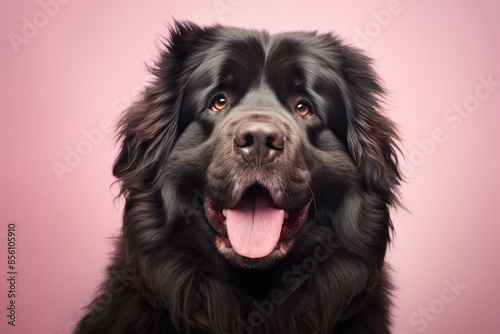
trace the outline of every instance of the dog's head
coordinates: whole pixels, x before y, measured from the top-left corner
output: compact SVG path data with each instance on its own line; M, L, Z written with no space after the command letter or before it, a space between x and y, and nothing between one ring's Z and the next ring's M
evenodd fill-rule
M387 210L396 200L395 189L400 179L397 163L394 126L379 110L383 91L367 57L330 34L292 33L272 35L262 32L217 26L204 28L188 23L176 23L161 58L151 70L156 79L144 92L140 100L130 107L120 124L122 147L113 169L127 198L125 229L127 241L142 251L147 252L175 235L177 245L204 253L216 249L230 261L244 267L263 267L272 265L292 252L301 253L321 235L330 234L347 251L379 262L385 251L391 225ZM145 202L156 216L145 211ZM133 205L142 201L141 209Z

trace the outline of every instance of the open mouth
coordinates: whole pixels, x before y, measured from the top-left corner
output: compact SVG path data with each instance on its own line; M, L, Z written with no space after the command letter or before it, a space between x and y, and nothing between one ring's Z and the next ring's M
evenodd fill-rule
M286 253L292 243L292 238L304 225L312 198L308 200L306 204L296 209L290 210L284 210L274 202L267 189L257 184L252 186L247 189L234 207L221 209L216 207L209 197L205 196L205 211L208 221L218 234L218 247L231 248L239 255L249 258L264 258L276 250Z

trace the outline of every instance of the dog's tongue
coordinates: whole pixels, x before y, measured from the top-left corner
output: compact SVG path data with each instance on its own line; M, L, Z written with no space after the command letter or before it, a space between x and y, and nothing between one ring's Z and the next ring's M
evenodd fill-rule
M228 236L234 251L240 255L250 258L260 258L269 255L275 248L279 240L284 219L284 211L274 207L272 202L268 195L258 191L248 191L238 206L232 209L227 209L226 214L226 224Z

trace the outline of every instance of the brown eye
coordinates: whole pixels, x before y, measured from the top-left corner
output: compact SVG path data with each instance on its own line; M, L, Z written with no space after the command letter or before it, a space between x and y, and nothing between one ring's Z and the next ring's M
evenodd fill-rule
M221 94L218 94L212 101L211 106L211 110L216 111L221 111L228 107L228 100L225 95Z
M311 114L311 109L310 105L306 102L302 100L295 105L294 110L298 115L303 116L307 116Z

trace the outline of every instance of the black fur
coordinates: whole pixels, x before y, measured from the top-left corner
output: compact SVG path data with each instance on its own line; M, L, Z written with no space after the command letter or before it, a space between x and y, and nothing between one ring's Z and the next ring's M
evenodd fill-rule
M108 275L97 296L76 328L77 333L390 333L390 287L384 257L392 230L389 209L397 204L397 187L401 178L397 164L395 127L379 110L384 93L367 57L332 35L300 32L277 34L218 26L204 28L190 23L175 23L159 60L151 70L156 79L144 90L140 100L128 108L119 125L122 146L113 170L121 185L121 193L126 199L122 231ZM279 207L294 213L306 208L304 226L297 217L290 225L292 237L283 241L281 249L264 258L252 259L237 254L224 244L224 226L207 219L210 215L221 218L220 210L235 205L249 186L268 194ZM234 142L240 125L253 120L280 133L284 142L267 145L278 157L245 157ZM211 106L221 95L227 100L219 112ZM297 113L305 104L311 113L302 116Z

